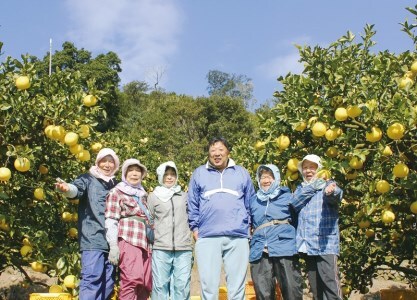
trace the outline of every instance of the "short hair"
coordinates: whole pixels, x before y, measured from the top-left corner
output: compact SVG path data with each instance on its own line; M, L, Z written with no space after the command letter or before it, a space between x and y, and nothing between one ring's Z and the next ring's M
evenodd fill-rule
M227 140L223 137L213 137L209 142L207 150L208 151L210 147L216 143L220 142L226 147L229 152L231 152L231 146Z
M262 174L267 173L271 175L272 175L272 176L275 180L275 176L272 170L269 168L265 166L262 166L259 168L258 175L260 178Z

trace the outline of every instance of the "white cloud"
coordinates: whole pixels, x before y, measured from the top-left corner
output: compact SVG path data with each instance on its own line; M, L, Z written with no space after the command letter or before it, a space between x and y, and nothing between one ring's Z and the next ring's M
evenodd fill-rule
M178 39L181 29L181 11L175 5L175 0L67 0L66 5L72 21L69 39L75 43L78 48L82 47L95 53L106 53L113 50L121 58L123 71L121 75L123 83L133 80L145 80L145 76L157 69L168 69L170 57L175 54L178 46Z
M298 74L302 72L304 66L298 61L300 58L298 52L294 52L286 55L278 56L265 63L262 64L257 67L258 72L262 73L264 77L271 79L275 79L280 76L285 75L289 72Z

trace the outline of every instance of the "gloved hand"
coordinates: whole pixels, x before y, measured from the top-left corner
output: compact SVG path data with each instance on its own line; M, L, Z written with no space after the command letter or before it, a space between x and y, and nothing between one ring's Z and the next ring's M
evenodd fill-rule
M115 265L116 266L118 265L120 253L119 248L117 244L113 244L111 245L110 246L109 256L108 258L111 264Z
M311 185L314 189L319 190L323 189L326 185L326 181L325 180L321 178L319 178L315 179L312 183L311 181Z

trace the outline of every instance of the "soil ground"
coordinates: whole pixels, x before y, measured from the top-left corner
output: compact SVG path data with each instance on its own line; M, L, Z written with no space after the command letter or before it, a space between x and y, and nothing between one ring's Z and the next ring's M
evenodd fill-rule
M45 274L34 272L29 268L24 268L35 284L29 286L21 285L24 280L24 276L19 271L9 268L4 271L0 276L0 300L28 300L31 293L43 293L47 292L49 286L56 283L56 278L51 278ZM356 291L352 292L349 299L354 300L380 300L380 295L379 291L383 289L406 289L408 288L407 284L389 280L379 279L375 279L372 287L369 287L369 291L367 294L363 295ZM197 267L195 265L192 272L191 295L199 295L199 291L200 285ZM308 300L313 299L306 289L305 291L303 299ZM225 278L222 272L221 279L221 286L225 286ZM250 275L248 271L247 279L250 280ZM411 299L403 299L406 300L413 300Z

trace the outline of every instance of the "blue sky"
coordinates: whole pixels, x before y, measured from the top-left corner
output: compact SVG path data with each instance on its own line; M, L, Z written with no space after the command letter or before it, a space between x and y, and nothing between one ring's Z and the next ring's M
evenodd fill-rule
M165 90L193 96L207 96L207 74L209 70L219 70L224 72L245 75L253 80L255 97L258 101L255 107L271 98L274 91L280 88L276 78L289 72L301 73L302 67L298 62L298 53L293 44L326 46L351 30L358 38L366 24L375 24L377 45L375 51L387 49L396 53L414 49L412 42L401 30L399 22L414 21L413 16L404 7L415 7L417 2L405 0L353 0L345 1L323 0L294 0L290 1L274 0L251 1L247 0L112 0L22 0L18 1L2 1L0 5L0 41L4 42L2 60L8 55L17 58L26 53L42 58L49 50L49 39L52 38L53 51L60 50L63 41L71 41L79 48L84 48L95 55L112 51L116 52L122 60L122 85L134 80L146 81L153 86L157 74L161 75L160 84Z

